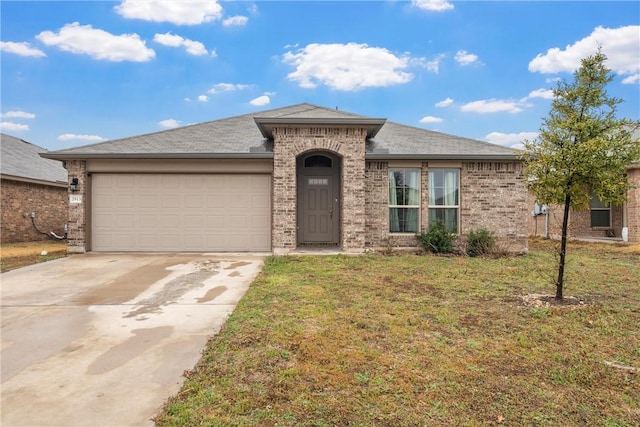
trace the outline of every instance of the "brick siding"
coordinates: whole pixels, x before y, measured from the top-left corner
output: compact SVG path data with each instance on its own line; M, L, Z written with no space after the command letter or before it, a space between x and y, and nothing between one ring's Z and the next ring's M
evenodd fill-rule
M273 199L272 242L274 254L285 253L295 249L297 244L297 218L296 159L301 155L312 151L329 152L340 156L342 165L341 184L341 231L340 242L342 250L348 252L358 252L364 250L365 240L365 146L366 130L358 128L339 128L292 126L282 126L273 128L274 144L274 165L272 195Z
M627 194L627 224L629 232L629 241L634 242L640 242L640 167L636 167L627 170L627 172L629 179L635 186L635 188L630 189Z
M460 229L462 236L458 244L464 244L464 237L469 231L484 228L494 232L502 246L509 251L519 253L527 251L527 218L526 192L522 172L521 162L462 162L460 181ZM418 247L418 242L413 235L389 233L388 182L388 162L368 161L366 172L366 246L372 249L382 249L386 247ZM429 224L428 211L428 163L424 161L421 165L421 229L426 230Z
M499 243L508 251L518 253L527 251L528 243L527 217L528 213L526 184L523 173L523 166L521 162L499 162L464 162L462 168L460 182L460 199L461 207L460 220L461 234L466 235L470 230L486 229L494 233Z
M568 236L574 238L602 238L609 237L608 232L612 232L614 237L620 238L622 234L624 206L611 206L611 227L591 227L591 215L589 209L581 211L571 210L569 214L569 225ZM635 168L627 171L630 180L636 187L628 191L626 207L627 213L627 224L629 231L629 242L640 242L640 169ZM536 200L534 195L528 193L527 204L529 213L528 220L528 233L532 236L545 237L545 214L534 217L531 214ZM561 236L564 205L549 205L549 216L548 233L550 238L559 239Z
M69 179L78 178L79 182L79 190L72 194L82 197L81 203L69 204L68 217L68 253L84 253L86 250L86 237L87 227L86 220L88 189L88 179L86 169L86 162L81 160L69 160L66 165L68 172Z
M41 232L53 232L59 236L64 236L64 225L67 221L67 215L68 197L66 188L26 182L3 179L1 185L1 243L7 243L50 240L52 238L40 233L34 228L30 214L35 212L35 224Z

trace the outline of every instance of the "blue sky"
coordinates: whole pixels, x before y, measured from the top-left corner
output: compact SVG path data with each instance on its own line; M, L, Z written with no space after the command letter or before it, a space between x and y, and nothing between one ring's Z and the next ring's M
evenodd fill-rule
M206 1L127 0L121 1L1 1L1 131L52 150L93 143L305 102L415 126L515 147L525 138L535 138L543 117L549 114L551 91L559 79L570 80L582 57L593 54L600 44L616 77L608 87L609 94L626 100L619 108L619 116L640 119L640 3L635 1L504 2L427 0L411 1Z

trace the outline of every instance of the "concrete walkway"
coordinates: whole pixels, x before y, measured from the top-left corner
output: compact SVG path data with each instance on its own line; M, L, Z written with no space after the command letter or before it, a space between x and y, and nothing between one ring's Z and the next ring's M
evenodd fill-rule
M222 256L195 254L87 254L74 256L1 274L1 426L136 426L153 425L152 419L168 397L177 393L184 379L183 372L194 367L209 337L217 333L262 267L263 256Z

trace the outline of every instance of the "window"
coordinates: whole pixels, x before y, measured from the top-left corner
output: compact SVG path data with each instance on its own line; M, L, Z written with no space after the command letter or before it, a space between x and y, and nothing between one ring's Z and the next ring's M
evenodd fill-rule
M419 229L420 182L420 169L412 169L405 168L401 169L389 169L389 229L391 233L417 233Z
M591 198L590 207L591 223L591 227L611 227L611 214L610 203L604 203L598 198L596 194L592 194Z
M304 167L307 168L315 167L322 168L332 168L332 159L326 156L320 155L312 155L304 159Z
M448 230L457 234L458 228L459 196L459 169L429 169L429 224L433 223L437 221L443 221L446 225Z

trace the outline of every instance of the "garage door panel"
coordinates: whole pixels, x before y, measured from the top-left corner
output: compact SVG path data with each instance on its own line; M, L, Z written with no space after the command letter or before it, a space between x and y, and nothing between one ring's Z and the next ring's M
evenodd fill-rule
M271 222L270 217L270 177L266 175L175 174L94 174L92 186L92 250L100 251L270 251Z

